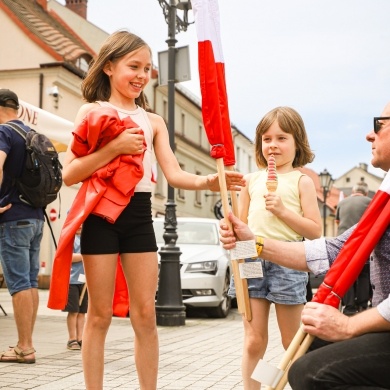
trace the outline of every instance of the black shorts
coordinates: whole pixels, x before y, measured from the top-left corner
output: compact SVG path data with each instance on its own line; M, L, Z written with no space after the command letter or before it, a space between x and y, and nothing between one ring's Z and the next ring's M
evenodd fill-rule
M158 248L156 242L151 211L151 193L136 192L132 197L130 202L117 219L115 223L113 224L102 218L92 214L87 217L83 224L80 242L81 254L85 255L100 254L135 253L156 252Z
M86 289L83 300L81 305L79 307L79 302L84 284L70 284L69 287L68 301L66 306L63 311L65 312L78 313L87 313L88 303L88 294Z

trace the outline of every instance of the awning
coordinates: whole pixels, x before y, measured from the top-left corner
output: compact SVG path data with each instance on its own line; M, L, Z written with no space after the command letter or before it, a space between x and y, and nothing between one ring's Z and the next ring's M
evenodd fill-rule
M66 151L68 143L69 143L72 135L73 123L56 115L23 101L19 99L20 106L18 116L25 124L37 131L46 135L54 144L58 152L62 152Z

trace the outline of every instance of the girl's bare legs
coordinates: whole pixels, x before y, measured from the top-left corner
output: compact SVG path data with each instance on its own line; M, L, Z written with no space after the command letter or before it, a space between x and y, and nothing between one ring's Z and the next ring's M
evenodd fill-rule
M304 305L302 304L295 305L275 304L276 315L279 328L281 335L282 340L282 344L285 350L287 349L296 334L299 329L301 321L301 313L303 309Z
M246 390L259 390L262 384L250 378L258 362L264 355L267 347L268 339L268 322L269 318L270 302L264 299L255 299L251 298L250 301L252 313L252 320L248 321L243 317L244 330L245 334L244 339L244 344L242 362L242 373L244 388Z
M135 334L135 361L141 390L156 390L157 386L157 380L159 353L158 338L156 322L155 303L155 296L157 287L158 269L157 254L154 252L147 253L121 254L122 265L128 286L130 299L130 318Z
M88 290L89 298L87 318L85 324L82 348L82 355L85 384L87 390L103 390L104 361L104 347L106 335L112 318L113 304L113 298L118 254L110 254L108 255L83 255L84 266Z

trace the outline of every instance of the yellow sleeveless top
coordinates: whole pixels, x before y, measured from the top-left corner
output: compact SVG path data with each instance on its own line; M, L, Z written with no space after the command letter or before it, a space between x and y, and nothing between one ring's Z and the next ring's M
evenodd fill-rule
M255 234L264 237L276 239L283 241L301 241L303 238L287 225L269 211L265 209L265 202L264 195L268 193L266 186L267 174L266 169L251 174L248 185L248 189L250 198L250 203L248 213L248 225ZM293 171L285 174L277 174L278 180L278 184L276 192L280 197L285 207L299 215L303 215L300 201L298 184L300 179L304 174L298 170Z

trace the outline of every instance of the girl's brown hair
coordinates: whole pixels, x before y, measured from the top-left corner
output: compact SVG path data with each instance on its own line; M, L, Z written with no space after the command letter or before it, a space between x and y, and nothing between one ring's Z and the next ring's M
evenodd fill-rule
M293 135L296 148L296 153L293 162L293 168L301 167L313 161L315 154L311 151L307 135L302 117L293 109L289 107L276 107L264 116L259 123L256 129L255 145L256 161L258 167L263 168L267 167L267 161L263 155L262 150L262 136L270 127L275 121L277 121L281 129L285 132Z
M115 62L127 54L144 47L148 48L151 51L149 46L140 37L125 30L119 30L108 37L103 44L97 57L91 62L90 67L85 78L82 82L81 89L83 98L90 103L100 100L101 101L108 101L111 94L111 90L109 78L103 70L108 61ZM140 96L135 99L135 103L144 109L148 108L145 96L143 92L141 92Z

